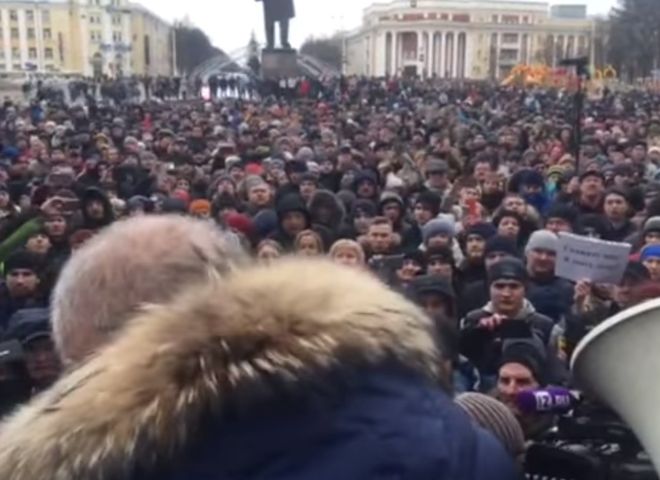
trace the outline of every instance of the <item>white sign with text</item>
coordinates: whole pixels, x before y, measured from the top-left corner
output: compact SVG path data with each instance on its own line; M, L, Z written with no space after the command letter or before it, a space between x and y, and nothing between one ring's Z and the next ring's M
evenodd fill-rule
M617 243L566 233L561 233L557 255L555 272L557 276L577 282L583 280L589 280L594 283L612 284L617 285L622 278L629 260L631 245L626 243Z

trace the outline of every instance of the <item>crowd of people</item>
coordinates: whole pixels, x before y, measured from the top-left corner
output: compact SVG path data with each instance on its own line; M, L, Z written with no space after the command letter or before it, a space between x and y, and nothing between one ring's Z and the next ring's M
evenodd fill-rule
M214 436L210 444L223 453L225 478L246 478L248 472L305 478L347 478L364 467L361 478L405 472L404 478L436 478L435 468L456 474L442 478L483 478L488 469L510 479L486 437L470 444L446 405L427 405L427 392L411 387L403 404L388 401L406 380L382 378L382 367L391 362L422 376L441 376L444 390L482 427L485 414L507 425L495 432L511 461L519 461L527 442L538 438L554 424L552 415L529 415L518 410L516 399L521 391L553 385L572 385L567 363L579 341L602 320L660 292L660 96L644 91L606 92L603 98L586 102L581 145L575 145L573 98L570 92L420 80L345 78L324 82L321 95L293 90L290 95L265 95L259 102L241 98L85 106L43 102L24 107L6 100L0 111L0 258L4 280L0 288L0 331L7 353L0 369L4 413L55 384L66 366L79 365L121 325L138 303L167 303L174 294L204 278L212 284L166 308L143 314L171 324L161 338L139 321L133 333L158 350L156 336L165 344L178 335L188 340L179 355L198 349L204 376L228 357L233 363L226 380L240 392L228 397L229 435ZM238 399L254 402L295 378L306 378L305 388L321 393L323 388L301 374L328 370L338 344L338 365L377 362L368 384L346 386L371 393L332 425L334 439L347 438L341 449L322 444L328 458L313 466L281 450L283 442L301 450L315 447L328 418L298 417L286 427L263 412L249 427L236 420L243 408ZM588 279L575 283L554 274L561 232L631 244L633 254L620 284L595 284ZM139 458L150 446L160 453L187 444L189 432L172 433L171 445L149 430L135 437L77 437L62 451L90 450L86 443L145 441L146 447L131 446L131 474L149 468ZM94 369L119 377L132 375L113 365L113 359L134 356L135 341L120 336L116 345L90 360L90 379L59 382L59 395L76 381L96 383ZM135 374L147 395L197 374L197 365L168 366L146 372L171 376L157 381ZM351 452L350 438L366 425L393 440L384 451L398 458L369 463L382 445L367 442ZM15 455L11 479L36 478L39 467L21 459L0 426L0 458ZM427 449L438 433L428 429L439 414L460 440L445 439L435 453ZM235 350L214 354L206 341L238 330ZM226 290L194 261L234 272ZM195 323L195 313L207 323L217 317L231 326L182 329L175 321ZM279 371L261 394L245 378L261 377L261 369ZM217 464L198 450L195 474L159 478L193 478ZM216 398L205 386L188 384L191 405L204 410L196 396ZM408 319L422 315L432 321L432 336L424 337ZM284 316L299 336L295 347L275 326ZM247 251L253 260L215 261L227 252ZM118 395L116 415L125 414L137 400ZM65 409L93 402L83 389ZM242 450L257 434L262 440L256 453ZM432 337L441 345L436 359L425 348ZM91 467L62 461L62 473ZM223 237L221 253L207 242L216 233ZM115 478L117 466L105 458L108 478ZM174 410L161 428L176 430ZM297 388L277 404L297 401ZM107 404L115 395L98 383ZM391 433L385 415L400 419ZM290 256L302 257L310 263L286 263ZM175 252L182 251L198 260L183 261ZM312 346L328 356L304 354ZM255 329L233 325L241 318ZM344 269L317 261L323 256ZM107 457L120 454L108 445ZM353 466L339 466L341 457Z

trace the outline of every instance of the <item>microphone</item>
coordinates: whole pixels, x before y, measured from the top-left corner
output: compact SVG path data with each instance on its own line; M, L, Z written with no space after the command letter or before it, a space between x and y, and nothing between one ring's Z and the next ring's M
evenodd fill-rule
M523 391L516 396L516 404L519 410L524 414L548 413L559 414L565 414L577 406L581 400L581 395L577 392L571 391L567 389L558 387L550 387L546 389Z

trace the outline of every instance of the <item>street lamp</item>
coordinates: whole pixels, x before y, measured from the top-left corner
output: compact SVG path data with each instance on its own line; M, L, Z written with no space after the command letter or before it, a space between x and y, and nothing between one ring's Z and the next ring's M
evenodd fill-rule
M577 79L577 89L574 98L574 111L575 109L573 144L573 151L576 161L576 171L579 173L581 147L582 139L582 120L584 104L583 80L590 80L590 75L587 67L590 58L586 57L571 58L565 59L560 62L560 66L575 68Z

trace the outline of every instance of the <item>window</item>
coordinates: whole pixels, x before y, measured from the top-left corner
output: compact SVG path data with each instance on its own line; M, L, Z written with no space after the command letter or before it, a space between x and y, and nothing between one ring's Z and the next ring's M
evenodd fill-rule
M112 15L112 24L115 25L121 25L122 21L121 15Z
M33 48L29 48L28 55L29 59L37 59L37 49L32 47Z
M30 39L34 39L36 35L35 34L35 29L33 28L28 28L27 31L27 38Z
M11 38L15 39L19 38L19 29L14 27L12 28L11 29Z
M10 21L17 21L18 19L18 15L16 10L11 10L9 11Z
M29 23L33 23L34 21L34 11L30 10L27 10L25 13L26 17L26 21Z
M491 19L492 23L498 23L498 15L494 14L496 15L492 15Z
M43 37L45 40L49 40L52 39L52 32L50 28L45 28L43 31Z
M502 23L509 24L519 24L519 17L516 15L502 15Z
M47 48L45 48L44 53L45 58L51 60L49 59L53 59L54 56L53 49L49 47Z
M503 34L502 39L503 43L518 43L519 39L519 35L515 33L507 33Z
M7 68L6 64L2 63L1 65L0 63L0 71L6 71L7 69Z
M113 41L116 43L121 43L122 41L122 32L116 31L114 31L113 34Z
M12 69L15 70L22 70L21 65L20 63L16 63L12 65Z
M42 19L44 23L50 23L50 11L48 10L44 10L42 13Z
M12 57L13 58L20 58L20 51L18 47L13 47L11 51Z

